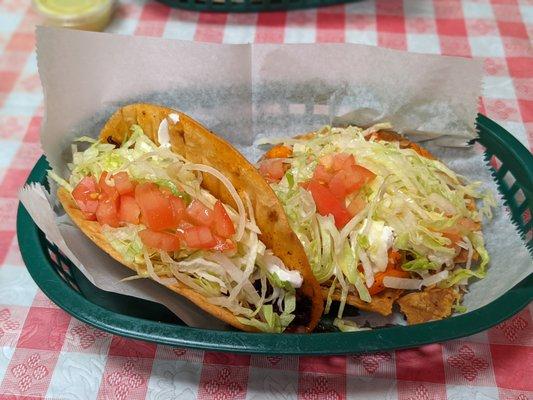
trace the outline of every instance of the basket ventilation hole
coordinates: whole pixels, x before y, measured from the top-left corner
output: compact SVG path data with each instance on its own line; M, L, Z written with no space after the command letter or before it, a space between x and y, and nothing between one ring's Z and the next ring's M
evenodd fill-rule
M526 199L525 198L524 191L523 193L522 189L519 189L514 195L514 197L516 204L520 204L524 203Z
M502 164L502 163L497 157L493 155L490 160L490 163L491 165L494 169L497 172L500 168Z

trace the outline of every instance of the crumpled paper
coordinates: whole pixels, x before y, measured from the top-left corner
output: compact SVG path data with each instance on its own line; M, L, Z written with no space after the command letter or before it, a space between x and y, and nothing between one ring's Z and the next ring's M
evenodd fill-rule
M464 148L465 143L476 136L474 124L481 87L482 62L467 59L414 54L352 44L258 45L223 45L62 30L51 28L37 28L37 51L39 71L45 94L45 116L41 134L42 146L49 161L58 173L66 175L72 140L82 135L96 136L109 116L120 106L137 101L157 103L184 111L230 141L253 162L263 151L255 144L263 137L290 136L311 131L325 124L355 124L366 126L385 121L392 123L397 131L408 134L414 140L432 143L434 153L465 176L482 181L495 192L495 186L480 155L471 148ZM471 310L481 307L507 291L532 271L531 260L499 199L494 221L484 224L487 246L493 258L487 279L473 283L464 304ZM98 249L76 229L60 222L60 233L74 262L86 276L102 289L144 298L150 293L150 299L165 304L190 326L204 326L205 321L190 308L174 303L179 296L172 294L170 301L163 298L168 291L162 288L149 292L150 281L118 282L128 271L118 273L118 264ZM31 191L21 199L27 204L42 193ZM38 223L40 210L30 207L29 211ZM452 151L441 146L464 146ZM55 233L47 236L53 241L60 240ZM49 227L38 225L48 234Z

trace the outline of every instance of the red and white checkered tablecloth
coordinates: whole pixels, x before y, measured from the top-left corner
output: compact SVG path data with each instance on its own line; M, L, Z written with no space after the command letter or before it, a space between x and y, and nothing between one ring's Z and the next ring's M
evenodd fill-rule
M40 21L25 0L0 0L0 398L51 399L169 399L180 398L223 399L243 398L293 399L432 399L533 399L533 305L495 328L465 339L408 350L352 356L318 357L273 357L234 355L188 350L139 342L104 333L77 321L51 303L37 288L24 267L15 236L17 193L41 153L38 136L42 115L42 93L37 71L34 47L34 25ZM367 0L347 5L311 10L262 14L229 14L197 13L174 10L154 2L128 0L121 3L108 32L215 42L353 42L418 52L485 58L484 96L480 105L481 111L505 127L531 150L533 144L533 0Z

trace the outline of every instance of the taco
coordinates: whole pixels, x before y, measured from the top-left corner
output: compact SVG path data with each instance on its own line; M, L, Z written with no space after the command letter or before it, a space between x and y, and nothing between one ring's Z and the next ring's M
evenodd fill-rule
M336 317L341 319L346 304L386 316L392 313L394 304L398 304L410 324L448 317L453 311L463 309L459 303L471 277L484 278L489 260L481 229L482 215L490 217L493 200L490 193L481 191L479 182L469 182L452 171L425 149L390 130L390 124L380 124L367 129L350 126L346 128L325 128L296 138L266 140L262 143L276 144L259 161L258 170L270 184L285 208L291 226L304 246L314 274L321 285L325 306L325 314L329 312L332 301L340 302ZM476 206L477 200L482 200L482 209Z
M229 144L183 113L168 108L147 104L132 104L119 109L104 126L98 140L82 137L76 142L89 143L83 152L73 145L73 162L69 164L70 174L66 181L51 171L51 177L61 184L58 197L67 213L81 230L101 248L114 258L135 272L131 279L150 278L183 296L214 316L241 330L255 332L312 331L321 315L323 306L319 286L310 269L303 247L289 226L284 210L272 190L252 165Z

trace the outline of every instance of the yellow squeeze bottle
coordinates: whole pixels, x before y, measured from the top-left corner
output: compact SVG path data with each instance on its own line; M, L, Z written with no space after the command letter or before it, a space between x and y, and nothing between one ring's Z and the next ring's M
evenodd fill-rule
M44 23L45 25L84 30L101 31L109 24L115 5L115 0L33 0L33 6L40 15L44 17Z

